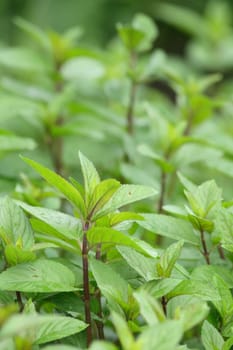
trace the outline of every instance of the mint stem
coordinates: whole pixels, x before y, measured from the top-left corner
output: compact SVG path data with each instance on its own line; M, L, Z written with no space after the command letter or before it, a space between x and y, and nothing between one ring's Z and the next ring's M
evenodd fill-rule
M163 296L161 300L163 310L165 315L167 315L167 300L165 296Z
M88 243L86 233L89 228L89 224L87 221L84 226L84 232L82 246L82 254L83 274L83 278L84 298L85 318L85 321L88 326L86 336L87 334L87 346L91 345L92 339L91 316L90 305L90 300L89 279L89 274L88 253Z
M206 243L204 235L204 232L202 228L200 228L201 241L203 249L203 252L202 253L205 259L207 264L210 265L210 261L209 254Z
M22 301L21 293L18 291L16 291L16 296L19 307L19 310L21 314L23 310L24 309L24 305Z
M96 291L96 297L98 304L98 309L99 309L97 314L100 319L104 318L103 317L102 309L101 298L101 293L99 287ZM96 322L96 327L97 325L99 339L105 339L104 332L104 326L102 321L98 320ZM100 242L97 246L96 253L96 258L97 260L101 260L101 244Z
M131 81L130 94L129 99L129 103L127 111L127 131L129 135L133 135L134 131L134 109L136 97L137 85L134 81Z

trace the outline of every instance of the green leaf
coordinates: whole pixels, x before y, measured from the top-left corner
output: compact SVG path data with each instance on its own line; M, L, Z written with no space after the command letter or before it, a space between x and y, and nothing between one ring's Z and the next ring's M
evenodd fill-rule
M102 209L102 208L111 198L120 186L120 182L114 179L109 179L102 181L96 186L94 191L90 199L89 203L88 210L90 217L95 216L95 213Z
M137 13L134 17L131 25L124 25L119 24L117 27L119 35L122 41L127 48L131 51L135 51L142 52L148 50L152 47L154 41L158 35L158 31L156 26L153 20L149 17L141 13Z
M81 237L82 231L82 225L80 220L76 218L66 214L51 209L40 207L31 206L21 201L17 201L17 204L21 206L24 210L38 219L44 222L53 228L63 236L69 239L77 239Z
M233 341L233 337L230 337L223 345L222 349L220 350L231 350L232 349Z
M117 28L118 32L119 35L123 43L126 47L126 48L130 50L134 50L138 48L144 37L144 35L141 31L136 29L129 26L118 24Z
M95 220L102 216L103 216L120 208L131 203L150 197L155 195L158 192L156 190L150 187L139 185L122 185L113 195L109 201L99 210L93 218L93 220Z
M102 130L98 130L98 126L92 129L87 125L85 125L85 121L84 120L84 125L80 125L80 121L78 119L78 121L74 119L74 120L70 121L65 124L57 126L53 126L52 128L52 132L54 136L60 136L73 135L83 137L87 137L94 140L95 141L103 141L104 139L104 134ZM99 123L95 121L97 125ZM88 125L88 120L87 123Z
M83 349L79 348L69 345L57 344L59 345L51 345L44 347L43 346L43 350L81 350Z
M77 293L73 292L65 292L61 293L60 291L60 293L53 295L48 298L46 298L47 301L52 303L55 307L58 310L62 312L70 313L74 312L80 315L81 317L84 313L84 306L82 298L77 296ZM81 279L82 281L82 275L81 277L80 275Z
M122 245L131 247L139 251L144 252L144 251L137 243L134 239L119 231L115 230L111 228L103 227L94 227L87 231L87 237L88 241L91 245L100 243L104 244L115 245Z
M141 144L138 148L139 153L154 160L157 165L165 172L168 173L173 171L174 169L173 165L168 162L165 158L155 153L149 146L145 144Z
M208 300L213 301L218 300L220 299L219 294L216 290L212 284L212 286L205 283L199 280L189 279L188 280L184 280L179 283L168 295L168 299L181 295L192 295L200 298L203 300Z
M186 191L185 190L185 194L189 202L191 208L194 214L200 217L200 218L213 219L217 210L221 208L222 193L221 189L217 186L214 180L210 180L205 182L199 186L192 192Z
M212 264L214 265L200 265L195 268L194 269L191 274L192 278L197 279L199 279L206 282L207 283L213 283L213 280L215 276L221 277L221 278L224 282L224 283L229 289L233 288L233 277L231 271L227 266L221 265L216 265Z
M88 81L92 82L95 80L99 79L104 76L105 72L105 68L103 64L98 60L90 57L81 56L79 57L75 57L68 60L62 65L61 72L64 79L67 80L75 81L75 80L79 81L84 80L82 81L88 82Z
M7 262L10 266L15 265L26 262L32 261L36 259L36 255L32 251L23 249L18 247L16 247L10 244L9 244L5 247L4 251L5 257Z
M28 73L33 74L42 74L48 73L51 69L51 65L46 62L39 54L27 48L13 47L15 48L5 48L0 50L0 64L3 68L8 69L14 72Z
M118 212L120 213L116 213L110 214L110 222L109 222L111 227L117 226L123 222L134 222L139 220L143 220L143 217L136 213L130 212Z
M184 243L184 241L180 241L176 243L174 243L167 248L162 254L157 264L157 270L160 277L170 277L175 264L179 257Z
M14 300L13 296L10 293L6 292L0 291L0 306L2 311L4 309L1 307L9 304L13 304ZM15 311L13 308L12 312L17 311L17 306ZM2 314L1 316L1 321L2 319Z
M161 19L175 27L194 36L200 37L203 41L203 36L205 36L207 32L207 27L205 22L203 18L200 13L195 12L190 8L167 3L160 3L156 8L155 12L157 17Z
M197 186L182 174L183 173L177 172L178 177L181 183L186 189L187 190L190 192L192 192L196 191L197 187Z
M14 110L8 110L7 114L2 118L6 121L7 116L15 117L20 116L22 121L27 124L33 127L34 131L33 129L29 136L37 135L39 136L43 131L43 126L40 119L33 118L32 121L32 116L28 114L30 108L35 117L43 116L43 110L44 106L38 103L42 102L46 103L52 98L52 92L47 90L45 87L38 86L32 82L32 83L22 81L12 77L4 77L0 82L1 88L7 91L8 95L5 102L5 105L1 106L1 110L6 108L6 105L11 101L15 101L16 103ZM14 131L17 132L17 127L20 123L19 120L14 119L15 122L14 127ZM22 102L26 102L24 108ZM3 100L4 96L1 100Z
M158 78L164 70L165 65L166 67L167 62L167 58L165 52L161 49L156 48L156 50L152 51L146 65L145 65L141 79L142 81L146 81L148 82L153 81L153 80Z
M183 327L181 322L176 320L167 320L157 324L156 327L152 326L148 328L144 331L142 333L138 338L136 344L140 346L139 349L155 350L168 350L175 349L175 346L179 344L183 334Z
M120 168L121 173L126 180L130 183L144 185L145 183L149 186L153 187L154 188L159 188L159 180L154 178L153 174L149 174L146 170L147 169L142 169L138 166L127 163L121 163Z
M147 292L144 290L140 290L136 292L135 291L134 296L138 302L139 303L140 311L143 317L149 325L154 325L165 320L166 318L163 311L161 306L158 301Z
M0 135L0 154L4 152L4 153L9 152L13 152L23 150L34 150L36 147L36 143L33 139L29 138L11 135Z
M208 285L214 289L219 296L218 300L213 300L212 302L215 306L222 318L224 322L233 311L233 298L230 290L232 287L232 282L229 277L233 277L224 271L224 266L212 266L200 266L195 269L191 275L192 279L196 279ZM230 272L228 269L225 271Z
M163 210L167 213L168 213L172 216L183 219L186 219L187 217L187 212L182 208L178 206L170 204L171 205L167 204L169 205L163 205Z
M51 52L51 45L48 36L38 27L22 18L18 17L14 20L14 22L16 25L33 39L44 49L48 52Z
M83 176L84 180L85 196L86 206L88 207L91 198L96 187L100 182L100 178L98 173L92 162L87 158L80 152L79 153L79 157Z
M36 344L43 344L49 342L66 337L70 336L70 335L78 333L84 330L87 326L85 323L79 320L69 317L50 315L42 315L41 323L38 330L37 330L34 342Z
M226 250L233 251L233 213L228 210L224 208L221 208L216 214L214 222L215 226L215 228L213 234L214 235L220 238L217 240L220 240L223 246Z
M63 338L76 333L80 332L86 328L86 324L83 322L74 318L55 315L49 315L27 314L13 315L3 326L0 332L0 338L6 338L15 336L19 336L28 338L32 340L34 344L41 344L55 340Z
M224 342L224 341L221 335L214 326L209 323L208 321L204 321L202 328L201 335L202 342L206 350L222 350L222 349Z
M117 247L117 249L129 265L141 276L147 281L154 280L152 279L158 278L158 275L156 271L156 262L155 258L149 258L139 253L133 249L128 247L120 246L121 247Z
M112 312L111 315L112 321L115 327L119 338L124 350L130 350L134 348L135 341L134 340L132 333L131 333L126 321L118 314L116 312Z
M45 293L52 292L71 291L75 290L75 276L67 267L60 263L51 260L45 259L40 259L35 261L16 265L16 266L8 268L8 269L0 274L0 290L28 292L32 292Z
M180 284L182 280L181 279L169 278L163 278L163 279L156 281L158 280L152 280L147 283L143 285L142 289L144 289L151 295L155 298L159 298L163 296L165 296L174 290Z
M220 159L207 160L207 164L210 168L218 171L221 173L230 177L233 177L233 164L231 158L230 160L225 158L218 158Z
M62 38L64 38L71 47L75 46L77 44L77 40L81 37L83 33L83 29L76 25L69 28L62 34ZM90 52L92 52L91 49Z
M233 299L231 291L229 287L221 277L222 276L216 275L218 274L213 274L212 281L212 283L215 289L219 294L219 299L221 300L214 300L213 303L216 308L221 316L224 324L225 323L227 322L232 315L233 311Z
M41 315L39 318L39 316L35 314L31 315L21 314L16 314L18 315L14 315L7 320L1 329L0 334L0 339L6 339L12 337L26 334L32 338L32 336L29 332L35 331L36 327L38 327L41 321Z
M56 121L60 113L64 110L70 101L74 98L75 94L74 88L75 87L67 85L69 86L64 85L64 88L59 91L52 99L50 99L47 112L49 114L50 130L51 136L55 136L60 135L56 133L54 129L59 128L60 124L55 123L55 119Z
M214 73L212 74L203 75L205 76L199 78L195 82L197 86L196 87L196 88L199 93L203 93L204 92L209 88L222 80L223 77L222 77L221 73ZM208 97L203 94L199 95L202 96L208 99ZM211 99L212 103L215 103L216 101Z
M216 149L202 145L194 143L192 144L187 144L176 151L176 153L174 156L174 161L176 165L176 167L180 169L184 168L188 166L195 166L198 162L198 164L202 164L204 166L208 165L209 161L215 160L215 163L219 161L220 157L222 157L222 152L218 149Z
M27 98L19 97L19 92L17 92L17 96L8 94L2 94L1 92L0 99L0 109L1 121L8 122L12 120L16 123L16 118L19 118L20 122L27 116L31 118L33 117L34 120L43 115L43 110L42 106L34 101L32 101ZM21 145L23 145L21 137L17 136L14 137L19 137L20 142L21 140ZM12 105L14 105L14 109L11 108ZM9 145L9 140L7 144ZM24 139L28 140L26 139L28 138L23 138ZM21 86L21 90L22 92L22 88Z
M25 157L20 157L28 164L44 178L50 185L55 187L57 189L79 210L81 215L85 217L85 205L83 199L80 194L78 190L67 181L59 175L35 161Z
M199 238L194 232L191 224L184 220L176 218L171 217L166 215L156 214L139 214L144 217L144 221L138 221L138 224L148 230L156 234L171 238L175 240L183 240L194 245L199 245L200 243Z
M214 112L214 109L221 106L221 102L216 99L211 99L203 94L199 94L201 95L192 96L190 101L191 107L195 112L194 124L198 125L199 124L203 123L206 119L211 118ZM203 144L204 146L205 144L205 140Z
M198 349L193 349L192 347L192 349L188 347L185 345L180 345L182 346L178 346L174 349L177 350L196 350Z
M81 250L79 245L79 241L76 239L69 239L44 222L36 219L30 219L32 226L35 231L35 237L40 243L41 244L47 243L55 245L56 247L60 247L65 250L80 254ZM36 245L35 244L32 249L36 249Z
M188 218L190 222L196 230L200 231L201 230L211 233L213 233L212 232L214 228L214 223L210 220L204 219L201 217L196 215L192 215L192 212L188 209L190 208L186 208L188 212L191 212L191 214L188 214Z
M5 245L10 243L19 247L30 250L30 249L34 243L34 238L32 229L29 221L21 208L17 205L9 197L5 197L0 199L0 236L3 240Z
M110 297L118 303L122 301L126 303L128 302L129 292L129 288L127 282L110 267L102 262L92 259L90 264L91 266L91 270L93 274L99 288L103 294L107 299Z
M149 49L153 46L152 45L158 34L158 30L156 26L154 21L148 16L142 13L139 13L134 16L132 24L133 28L140 31L144 34L144 37L140 44L138 48L140 51L144 51Z
M32 246L32 251L34 252L40 250L50 248L56 248L59 246L52 243L42 242L43 243L38 243L34 244L33 248Z
M182 296L175 297L170 300L167 305L167 313L168 317L174 319L178 319L182 321L185 332L186 331L192 328L203 320L207 316L209 312L209 308L206 302L196 297L190 296L186 296L182 295Z
M90 350L118 350L118 348L114 345L111 343L109 343L105 341L96 341L92 342L92 343L90 347Z
M80 193L83 198L85 197L85 193L84 188L79 182L72 177L69 177L69 180L72 184Z

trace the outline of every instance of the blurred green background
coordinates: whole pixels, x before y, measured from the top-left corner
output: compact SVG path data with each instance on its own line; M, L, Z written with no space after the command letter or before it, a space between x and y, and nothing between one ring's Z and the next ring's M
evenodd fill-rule
M91 44L103 46L115 35L115 26L117 22L129 22L135 12L143 12L155 18L156 18L156 7L160 4L172 3L192 9L202 14L208 1L204 0L127 0L44 0L0 0L0 19L1 41L5 43L15 44L22 40L22 34L14 25L13 20L15 16L20 16L45 29L53 29L61 33L65 29L75 25L80 25L85 30L84 40ZM180 31L162 21L157 20L160 30L159 42L156 43L168 52L182 53L187 40L188 36ZM221 3L227 2L233 12L233 0L220 0Z
M121 165L127 157L140 168L144 168L144 158L139 156L135 150L140 143L147 142L163 155L173 137L173 132L180 136L177 126L195 113L197 122L194 126L194 133L211 142L204 153L202 146L187 151L186 158L182 153L178 161L178 169L193 159L195 164L210 161L209 150L215 163L210 166L210 172L200 170L199 166L190 166L190 178L199 183L205 179L216 177L213 168L224 174L224 179L219 181L230 198L229 187L225 175L232 176L232 158L233 74L233 0L72 0L0 0L0 71L2 75L0 81L1 103L3 122L0 127L24 137L35 138L39 146L32 156L48 165L54 156L48 148L48 140L56 141L64 137L64 151L62 155L66 172L75 175L81 170L77 166L77 149L83 151L90 159L95 161L97 168L113 177L124 177L137 184L139 175L135 176L133 168L129 177ZM130 52L119 39L109 44L117 35L116 26L118 22L129 25L135 14L140 12L150 16L152 28L155 21L159 29L159 34L154 36L148 52L139 52L137 66L133 71L129 62ZM0 164L0 176L17 182L16 174L27 171L23 166L16 153L5 157ZM134 138L125 131L130 101L130 87L135 78L138 83L137 103L135 109L137 132ZM83 28L83 36L66 47L63 36L56 35L76 26ZM15 17L21 17L45 31L39 32L39 40L31 40L37 28L24 28L25 23L18 23L18 28L14 23ZM152 125L153 118L145 109L144 102L149 103L151 109L159 120ZM57 123L61 112L65 115L64 129ZM221 160L212 152L211 147L221 148ZM159 176L159 169L155 167L155 173L152 178ZM65 81L61 92L59 79ZM184 174L189 176L189 169L184 169ZM30 45L34 45L33 50L27 49ZM142 176L142 183L148 181ZM150 32L146 26L146 35ZM64 100L59 100L60 94Z

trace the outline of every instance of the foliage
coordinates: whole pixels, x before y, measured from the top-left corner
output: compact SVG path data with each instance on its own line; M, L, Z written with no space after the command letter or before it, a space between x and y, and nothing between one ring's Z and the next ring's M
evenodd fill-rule
M186 350L230 350L233 343L233 287L232 268L233 236L232 185L233 168L232 155L232 91L218 73L203 75L197 62L192 66L186 62L178 62L155 46L160 31L151 18L139 13L127 24L117 24L117 36L105 51L83 47L80 43L81 29L75 28L67 29L62 35L52 31L46 32L23 19L16 19L15 24L28 35L34 46L0 47L0 191L0 251L0 348L10 350L70 350L74 349L109 350ZM220 37L215 37L209 22L177 7L161 5L157 12L160 17L176 25L181 23L178 19L187 13L187 21L182 22L182 28L195 36L195 45L205 44L212 33L213 44L218 45L224 33L232 34L232 29L227 22ZM158 82L175 96L175 100L155 87ZM209 4L207 16L216 14ZM212 72L215 66L210 62L209 68ZM170 16L176 10L175 19Z

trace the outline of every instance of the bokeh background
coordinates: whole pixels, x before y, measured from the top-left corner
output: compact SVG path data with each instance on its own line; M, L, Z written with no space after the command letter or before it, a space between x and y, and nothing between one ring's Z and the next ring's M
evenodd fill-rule
M83 56L85 69L81 66L69 66L70 72L65 78L64 91L75 84L75 97L70 96L66 105L62 106L62 112L67 113L67 120L71 119L69 134L54 134L64 137L64 166L68 174L75 175L81 171L77 166L77 148L84 152L106 176L121 178L123 176L128 182L138 182L138 175L135 180L126 175L120 165L126 151L139 168L144 168L144 159L134 156L134 146L142 141L150 143L162 154L166 145L159 146L153 144L157 138L157 124L152 128L143 108L145 100L164 117L175 127L183 117L182 101L184 102L189 91L201 98L200 105L189 107L203 114L200 118L204 126L197 124L194 131L210 142L214 141L225 153L221 164L211 148L214 167L206 171L206 164L210 159L209 151L205 154L201 145L201 151L195 150L194 155L200 154L202 158L195 161L203 164L203 170L198 166L192 167L190 172L185 169L184 173L198 183L214 177L225 190L229 198L228 182L232 181L232 161L233 73L233 0L62 0L0 0L0 79L0 91L3 101L8 101L7 108L0 102L4 123L0 124L0 128L12 131L22 137L35 137L39 146L30 157L49 165L50 156L45 142L46 138L36 125L32 128L31 108L27 113L25 102L39 103L45 109L38 118L42 130L46 129L43 123L50 114L50 107L56 99L56 90L59 68L75 55ZM129 24L134 16L140 12L150 16L158 28L159 35L155 37L148 52L140 56L138 74L145 71L148 76L138 91L135 113L138 127L135 144L128 142L128 134L124 135L125 119L129 102L130 80L128 61L129 55L119 38L113 42L117 35L116 27L118 23ZM34 74L38 69L36 62L31 59L18 66L19 60L10 47L16 48L16 53L25 48L32 47L33 54L42 55L35 42L22 29L22 23L15 26L15 20L18 16L44 30L46 35L53 37L55 55L59 50L62 39L53 32L63 33L71 27L80 26L84 34L77 41L76 51L71 51L56 66L50 77L45 68L43 74ZM0 161L0 176L17 182L16 175L27 170L23 165L17 154L11 154ZM31 83L37 92L38 87L52 96L44 101L39 94L34 101L31 95ZM15 98L27 99L23 101L23 112L17 110ZM167 68L178 74L182 86L176 86L176 76L170 76ZM90 135L90 129L99 131L103 140L99 140L97 135ZM46 65L46 55L38 58L42 66ZM202 83L209 88L202 91L198 90ZM156 173L150 176L159 178L160 170L156 168ZM76 125L77 134L73 135L72 125ZM98 81L98 75L103 68L104 74ZM89 66L90 58L98 61ZM22 114L26 125L17 117ZM180 163L185 163L183 154L180 158ZM187 152L187 163L192 158ZM73 75L78 76L77 81L73 82ZM215 169L221 174L217 179ZM109 129L115 136L109 137ZM112 124L108 125L106 121L111 119ZM1 187L6 188L6 180ZM82 127L86 133L81 135ZM7 113L12 115L7 120ZM210 76L216 73L220 76ZM144 176L141 182L145 183ZM83 109L82 103L87 107ZM14 106L11 111L9 107Z
M205 11L208 1L204 0L139 0L56 0L0 0L0 21L1 41L14 44L22 40L22 33L14 26L13 19L17 16L21 16L45 29L51 29L61 32L67 28L78 24L85 29L84 39L90 43L103 46L115 35L115 24L118 22L129 22L133 14L139 12L143 12L155 18L160 29L160 35L158 44L168 52L182 52L189 36L162 21L157 18L157 6L160 4L172 3L192 9L201 14ZM219 0L218 3L229 5L229 10L233 12L233 0Z

